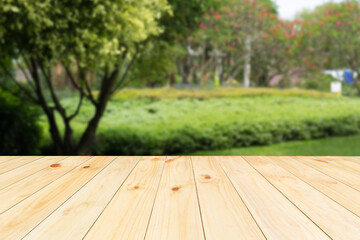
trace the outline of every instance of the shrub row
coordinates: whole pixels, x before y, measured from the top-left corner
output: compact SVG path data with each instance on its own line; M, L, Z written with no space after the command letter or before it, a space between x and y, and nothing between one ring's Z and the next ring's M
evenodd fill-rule
M269 122L265 122L254 124L236 124L224 126L218 125L210 129L205 129L201 130L190 126L173 131L169 131L158 135L147 132L124 131L108 130L100 133L101 139L95 150L98 155L116 155L120 153L123 155L159 155L166 154L170 155L177 154L186 154L201 150L218 149L224 149L236 147L242 147L254 145L267 145L277 143L284 141L316 139L334 136L342 136L360 133L360 115L348 115L350 116L336 118L310 119L302 121L286 121L273 123Z
M264 145L293 140L311 139L360 133L360 98L329 97L269 96L263 96L230 98L192 99L118 99L110 102L98 130L98 141L94 149L94 154L107 155L140 155L185 154L201 150L211 150L256 145ZM76 137L80 136L93 112L91 104L85 103L84 107L72 124ZM74 111L73 99L63 100L69 111ZM43 119L44 130L48 128L44 117ZM45 133L45 144L49 139L49 134ZM62 119L58 119L60 124Z
M177 89L173 88L135 89L124 89L115 93L113 99L139 99L143 98L158 99L170 98L171 99L194 98L199 99L222 98L245 97L269 95L276 96L297 96L320 97L328 97L335 96L330 93L322 92L313 90L297 89L284 89L284 90L272 88L248 88L222 87L217 88L201 89Z

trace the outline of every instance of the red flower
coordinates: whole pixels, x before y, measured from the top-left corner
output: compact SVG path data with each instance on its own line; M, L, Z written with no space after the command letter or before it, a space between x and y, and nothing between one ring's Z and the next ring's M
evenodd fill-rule
M337 26L341 26L342 24L342 22L341 21L337 21L336 25L337 23Z
M238 25L234 25L233 29L234 28L235 29L239 29L239 26Z
M207 26L205 24L201 23L200 24L200 28L205 29L207 29Z
M233 48L235 47L230 44L227 44L227 48L231 50L235 49Z

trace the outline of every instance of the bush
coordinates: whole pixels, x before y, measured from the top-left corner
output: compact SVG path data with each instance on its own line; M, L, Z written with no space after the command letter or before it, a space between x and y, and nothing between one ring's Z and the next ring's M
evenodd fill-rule
M15 97L5 92L0 89L0 155L18 155L39 154L39 145L41 137L41 129L37 121L37 111L27 104L25 104Z
M342 118L328 118L314 120L283 122L275 124L265 121L260 124L249 124L243 125L235 124L214 129L205 133L198 129L181 129L161 136L153 135L144 135L140 132L137 134L130 134L125 132L110 130L101 133L102 138L96 149L96 153L100 155L115 155L119 154L126 155L163 155L188 154L197 151L204 150L225 149L237 147L246 147L256 145L268 145L286 141L315 139L333 136L342 136L360 133L360 115L356 115Z
M110 101L105 114L101 121L98 131L98 140L93 153L100 155L168 155L186 154L201 150L209 150L258 145L267 145L285 141L310 139L355 134L359 133L360 127L360 99L356 98L334 97L323 97L315 91L311 92L315 97L302 90L280 91L271 89L266 92L275 94L258 95L260 90L249 89L251 93L256 92L256 95L237 97L211 97L204 95L226 94L225 89L220 90L198 90L169 90L184 94L193 94L192 97L174 99L165 97L145 98L131 96L124 99L120 98ZM93 111L91 105L85 102L83 109L73 122L75 136L80 136L79 132L83 131ZM63 100L69 111L74 111L73 98ZM289 91L305 94L292 96ZM241 91L246 94L245 90L229 90L231 95L235 91ZM145 94L150 93L156 95L152 90L144 90ZM141 92L141 90L134 90L134 92ZM202 98L198 96L207 96Z
M320 73L321 74L312 75L304 78L300 80L299 87L304 89L315 90L319 91L330 92L330 88L331 82L336 81L338 81L330 75L328 75Z
M179 100L167 99L152 101L146 100L118 101L112 102L109 107L109 115L104 116L103 123L99 130L99 140L94 153L101 155L137 155L188 154L200 150L225 149L235 147L244 147L256 145L267 145L285 141L315 139L333 136L340 136L360 133L360 99L334 98L284 97L276 97L264 96L262 97L247 97L235 99L213 99L203 100L187 99ZM131 105L126 109L119 110L125 103ZM157 109L156 113L149 113L148 108Z
M329 97L334 96L333 94L316 91L300 89L287 89L283 90L272 88L247 88L225 87L216 87L218 88L200 89L177 89L173 88L133 89L124 89L115 93L113 99L119 100L140 99L182 99L186 98L197 99L225 98L232 98L256 96L297 96L320 97ZM330 88L330 82L328 87Z

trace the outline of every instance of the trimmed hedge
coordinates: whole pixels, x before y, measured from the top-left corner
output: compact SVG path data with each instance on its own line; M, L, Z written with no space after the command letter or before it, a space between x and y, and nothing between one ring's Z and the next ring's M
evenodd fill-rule
M41 138L41 128L37 122L38 118L38 111L34 110L32 106L25 104L15 97L5 92L0 90L0 155L18 155L39 154L39 145Z
M330 97L270 96L266 95L246 97L197 99L192 98L178 99L117 99L110 102L98 130L98 141L94 150L94 154L103 155L169 155L186 154L201 150L210 150L257 145L266 145L286 141L321 138L332 136L340 136L360 133L360 98ZM75 135L79 136L94 109L86 102L83 110L72 124L75 130ZM74 110L73 99L65 99L64 103L70 111ZM49 139L48 134L45 140Z
M315 97L330 97L336 95L326 92L322 92L313 90L297 89L298 88L290 89L284 89L284 90L272 88L247 88L225 87L217 87L219 88L199 89L195 88L191 89L162 88L144 89L124 89L115 93L112 99L121 99L125 100L130 99L165 99L163 98L178 99L190 98L197 99L226 98L246 97L255 96L292 96Z
M119 131L110 130L101 132L101 139L96 148L96 154L103 155L116 155L120 153L123 155L138 155L187 154L195 151L217 149L224 149L257 145L268 145L285 141L315 139L333 136L342 136L360 133L360 115L349 115L351 116L336 118L327 118L315 120L310 119L303 121L287 121L276 123L265 122L256 124L235 124L224 127L219 126L215 127L211 130L202 131L198 129L189 127L172 131L160 136L147 134L143 132Z

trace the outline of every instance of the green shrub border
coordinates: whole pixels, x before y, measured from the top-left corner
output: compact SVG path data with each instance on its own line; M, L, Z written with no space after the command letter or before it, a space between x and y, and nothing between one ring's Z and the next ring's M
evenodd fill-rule
M222 149L260 145L268 145L287 141L316 139L334 136L343 136L356 134L360 134L360 115L351 115L344 117L334 118L308 119L300 121L293 121L263 122L251 124L243 124L235 123L231 125L216 125L203 131L187 126L175 131L169 131L162 134L153 136L145 133L128 131L126 132L120 132L113 129L109 129L100 133L100 138L95 150L95 154L100 155L163 155L188 154L197 151L205 150Z

